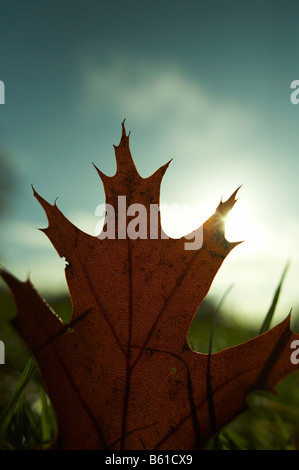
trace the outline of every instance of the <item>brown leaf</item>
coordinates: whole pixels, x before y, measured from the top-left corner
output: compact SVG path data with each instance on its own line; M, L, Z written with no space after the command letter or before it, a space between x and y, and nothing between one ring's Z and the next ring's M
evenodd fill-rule
M254 389L261 388L272 391L279 380L296 369L290 359L292 341L299 336L292 333L289 327L289 317L271 330L243 344L211 355L196 353L189 348L187 341L188 330L196 311L206 295L217 272L226 257L237 244L228 242L224 236L225 217L234 205L237 191L225 202L220 202L214 214L203 224L203 246L196 250L186 249L185 243L191 243L190 238L172 239L166 237L161 227L159 212L157 226L158 238L150 238L150 209L159 205L160 185L168 164L163 166L147 179L138 174L130 152L129 139L123 122L121 142L115 148L117 167L116 175L109 177L97 170L104 184L107 209L109 204L114 208L118 217L133 204L141 204L147 209L145 218L147 225L143 238L132 239L124 233L129 224L134 233L134 212L125 224L116 227L115 239L93 237L79 230L61 213L56 204L51 205L33 190L35 196L46 212L49 224L43 231L49 238L60 256L67 260L66 275L73 307L71 322L65 326L27 280L24 284L5 271L2 275L14 294L18 310L15 327L35 354L45 386L56 411L59 431L55 446L64 449L196 449L201 447L212 434L245 409L245 396ZM125 196L125 206L118 208L118 196ZM108 213L102 235L111 221ZM192 234L200 237L202 226Z

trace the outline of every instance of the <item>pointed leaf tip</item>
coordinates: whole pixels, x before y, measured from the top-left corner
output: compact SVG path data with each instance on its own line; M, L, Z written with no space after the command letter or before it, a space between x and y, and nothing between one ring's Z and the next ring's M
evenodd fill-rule
M45 211L47 207L52 206L52 205L41 196L39 194L34 188L32 184L33 194L34 196L38 201L42 207L43 207ZM56 200L59 198L57 197L54 202L53 206L56 206Z
M42 204L42 202L48 202L44 200L35 189L33 185L31 185L33 192L34 197Z
M237 246L245 242L245 240L241 240L241 241L230 242L230 244L231 250Z
M242 186L241 184L224 203L224 204L228 204L229 203L233 205L238 199L236 199L236 196L238 192Z
M173 159L170 159L169 161L160 167L157 171L158 173L158 171L163 172L163 174L165 173Z
M167 170L172 159L171 160L163 165L151 175L148 179L148 180L152 181L152 185L153 184L160 186L162 179L166 171Z
M122 128L122 130L121 141L125 140L129 140L130 133L130 131L128 135L126 132L125 123L125 119L124 119L121 124Z
M233 207L237 201L236 196L242 185L240 185L232 194L227 200L223 202L221 197L221 200L217 208L217 212L221 213L223 216L227 214Z
M105 174L92 162L93 165L96 170L102 181L103 182L105 181L103 180L110 178Z
M34 184L31 184L32 192L33 190L33 194L35 197L37 193L33 185Z
M128 134L126 133L125 124L125 119L124 119L121 124L122 128L121 138L119 144L117 145L113 144L114 149L116 150L121 146L129 148L129 143L130 131Z

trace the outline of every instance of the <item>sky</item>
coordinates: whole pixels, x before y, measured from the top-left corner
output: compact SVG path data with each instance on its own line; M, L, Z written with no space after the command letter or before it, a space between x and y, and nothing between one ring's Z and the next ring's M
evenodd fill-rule
M5 84L5 104L0 104L0 154L3 168L0 183L5 190L6 210L1 214L0 252L1 264L23 281L28 277L43 295L67 291L63 263L45 235L36 228L47 227L46 215L33 196L31 185L51 204L55 201L62 212L81 229L93 235L99 223L95 208L105 202L104 190L92 162L106 174L113 175L116 169L113 144L118 145L121 134L121 123L126 117L126 130L131 131L130 148L139 173L145 178L172 158L161 187L162 224L168 236L182 236L199 226L214 212L221 198L226 199L240 185L239 198L227 221L226 237L231 241L245 240L225 260L213 283L208 296L218 302L226 290L233 285L224 305L231 315L249 321L262 323L287 260L291 261L284 283L274 323L281 321L293 307L293 319L299 314L299 219L299 157L299 106L291 102L291 83L298 78L299 3L289 0L136 1L54 0L0 0L0 80ZM182 217L169 219L166 214L169 207L180 207Z

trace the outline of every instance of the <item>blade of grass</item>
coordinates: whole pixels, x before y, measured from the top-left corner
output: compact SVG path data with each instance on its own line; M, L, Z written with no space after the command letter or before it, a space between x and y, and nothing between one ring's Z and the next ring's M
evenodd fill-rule
M236 432L231 429L227 428L225 430L221 431L220 435L220 439L224 448L225 444L226 446L229 450L247 450L245 439Z
M277 425L280 437L280 441L283 445L283 450L296 450L295 446L293 445L292 440L291 432L288 425L283 420L279 414L275 414L275 421Z
M227 296L231 289L232 289L233 285L230 285L223 295L216 309L213 320L210 337L208 354L210 355L212 352L214 337L215 328L218 314Z
M221 443L220 443L217 431L215 410L213 396L213 391L211 379L210 363L213 345L214 335L217 318L218 314L223 303L229 292L234 285L230 285L223 295L216 309L213 320L210 337L209 346L207 368L207 392L209 413L212 432L214 433L212 440L214 446L217 451L221 448Z
M286 264L279 283L276 290L270 307L258 334L261 334L267 331L270 327L271 322L277 305L281 290L282 285L288 269L290 264L289 260Z
M22 393L25 387L37 371L33 355L28 361L23 372L15 389L8 403L4 409L1 416L0 433L0 443L4 440L6 432L13 417L15 412L16 407L20 399L21 399Z
M26 441L24 444L24 448L27 448L31 441L35 444L39 444L40 442L40 434L38 426L31 409L28 403L27 402L25 408L24 406L24 411L26 422L26 433L25 437Z
M25 423L26 419L25 414L25 399L24 390L22 390L18 400L17 407L15 415L15 433L14 437L15 445L16 449L21 449L22 447L25 431Z
M41 386L40 396L41 404L41 417L42 437L42 443L46 443L50 442L51 438L51 426L49 418L47 398L44 390Z

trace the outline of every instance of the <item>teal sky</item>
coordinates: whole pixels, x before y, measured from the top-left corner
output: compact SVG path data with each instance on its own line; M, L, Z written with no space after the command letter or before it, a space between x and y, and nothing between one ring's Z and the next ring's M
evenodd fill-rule
M290 83L299 78L299 3L290 0L212 1L96 1L60 0L30 1L0 0L0 79L5 83L5 104L0 106L0 149L6 154L9 168L3 175L12 175L6 210L1 220L0 248L2 264L23 280L29 275L34 284L45 296L54 290L66 290L62 262L46 237L35 227L46 227L46 219L31 190L31 185L51 203L58 197L57 205L72 222L93 235L99 219L95 214L96 206L104 202L104 192L92 162L108 175L115 173L113 144L118 144L124 117L134 159L141 176L148 176L173 157L163 181L160 203L167 205L179 204L192 209L192 218L175 224L164 218L165 230L172 236L183 235L199 225L213 213L221 197L225 199L241 184L240 197L227 223L227 238L231 240L247 240L226 259L213 284L209 295L218 299L230 285L235 284L225 303L233 315L263 320L286 262L291 259L276 317L277 321L285 317L293 306L295 318L299 312L298 282L299 278L299 157L299 106L290 103Z

